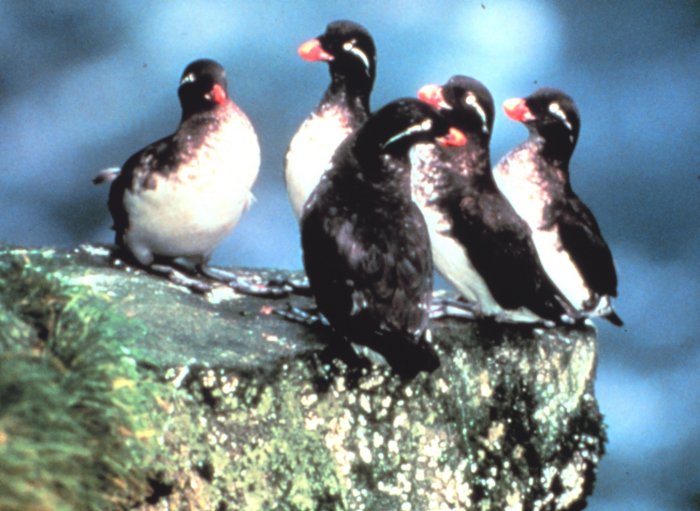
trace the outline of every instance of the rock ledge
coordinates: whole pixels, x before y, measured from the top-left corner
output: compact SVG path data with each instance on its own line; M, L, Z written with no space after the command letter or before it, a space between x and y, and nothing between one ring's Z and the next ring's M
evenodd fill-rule
M454 510L458 509L555 510L584 509L604 447L605 434L593 389L596 359L596 331L591 327L546 329L449 320L434 322L431 329L442 367L403 384L382 364L360 372L326 356L327 332L284 321L268 311L289 301L301 307L311 305L308 297L268 300L240 296L222 289L204 298L144 273L111 266L106 248L85 245L71 251L0 247L0 375L0 397L0 509L33 509L248 510ZM59 465L52 465L52 451L65 440L80 444L63 446ZM57 469L57 473L27 484L27 474ZM61 390L32 407L32 401L53 389ZM36 409L58 410L39 421ZM61 436L60 428L69 423L72 436ZM42 443L49 430L56 436Z

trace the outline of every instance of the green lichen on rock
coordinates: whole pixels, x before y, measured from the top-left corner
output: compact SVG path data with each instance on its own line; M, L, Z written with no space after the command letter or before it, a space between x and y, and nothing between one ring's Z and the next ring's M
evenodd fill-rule
M450 320L433 323L433 342L442 362L439 370L402 383L383 363L355 369L327 355L328 332L288 322L269 312L287 302L239 296L223 288L203 297L144 273L114 267L100 247L82 247L73 251L0 249L0 278L6 281L0 300L0 363L20 368L19 359L42 365L7 373L0 367L0 510L4 495L25 495L29 484L40 509L64 509L217 510L322 510L583 509L605 443L602 421L593 393L596 353L595 331L591 327L547 329ZM76 471L56 468L40 432L64 449ZM19 434L10 427L21 408L55 408L57 412L25 413L23 420L37 432ZM12 453L28 469L5 478L5 456ZM50 472L64 472L68 482L30 477L27 471ZM66 438L49 435L57 416L70 425ZM298 306L311 306L310 299L294 295L288 300ZM83 494L58 491L79 486ZM73 384L67 385L65 373L74 373Z
M298 403L298 385L303 385L293 372L283 371L264 374L259 372L237 373L225 368L188 366L167 370L166 379L172 382L178 381L182 391L172 411L166 439L170 452L176 453L159 477L168 487L168 498L143 509L173 509L173 501L177 501L176 509L235 509L258 510L276 509L282 503L282 509L314 510L321 509L341 509L342 495L334 465L321 439L306 429ZM192 487L206 487L206 492L192 492Z

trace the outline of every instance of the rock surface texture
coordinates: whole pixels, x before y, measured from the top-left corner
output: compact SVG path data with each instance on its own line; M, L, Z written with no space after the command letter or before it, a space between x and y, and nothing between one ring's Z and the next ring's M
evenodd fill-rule
M105 247L83 246L71 251L0 247L0 509L278 510L545 510L582 509L594 483L596 467L604 450L605 433L593 389L596 361L596 332L592 327L545 329L478 321L438 320L430 327L442 367L403 383L381 362L364 369L350 367L328 355L329 331L286 321L270 311L272 307L311 307L311 299L295 295L279 300L245 297L223 288L201 297L157 277L112 265ZM241 275L271 274L240 270Z

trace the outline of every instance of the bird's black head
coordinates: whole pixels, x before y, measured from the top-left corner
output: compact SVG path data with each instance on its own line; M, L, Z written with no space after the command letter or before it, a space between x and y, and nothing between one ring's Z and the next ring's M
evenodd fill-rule
M460 75L454 75L444 86L432 85L426 85L419 90L418 97L435 108L453 125L465 133L471 141L479 139L488 143L492 133L494 118L494 102L492 96L486 87L480 82L472 78Z
M224 68L214 60L206 59L200 59L189 64L184 71L181 78L178 92L183 112L183 120L195 113L213 109L228 101L227 81Z
M578 111L572 98L560 90L551 88L541 88L526 98L512 98L504 102L504 110L511 119L524 123L531 133L541 136L550 149L568 156L573 152L578 138L580 127L580 119Z
M362 26L351 21L341 20L329 23L323 34L302 44L298 50L301 57L310 61L328 61L332 80L332 86L339 87L343 86L348 88L352 91L371 91L376 76L376 51L373 39L368 31Z
M462 132L452 126L431 106L416 99L410 98L403 98L389 103L373 114L359 130L357 134L357 153L365 151L367 155L376 154L386 154L393 157L406 158L411 147L417 143L430 141L443 145L464 145L466 138Z

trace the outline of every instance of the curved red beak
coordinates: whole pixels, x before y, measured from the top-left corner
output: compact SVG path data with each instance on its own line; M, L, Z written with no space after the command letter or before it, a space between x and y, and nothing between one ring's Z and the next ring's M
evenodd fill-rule
M465 145L467 142L467 136L463 132L458 129L454 127L450 127L448 134L445 135L436 139L439 144L444 146L455 147L459 147Z
M220 105L226 102L227 98L227 94L225 89L219 84L215 84L210 92L205 95L216 104Z
M323 49L319 40L315 38L302 43L298 48L297 51L301 58L307 61L331 61L335 58Z
M422 87L417 94L418 99L432 106L437 109L451 109L450 105L444 100L444 98L441 86L432 84L429 84Z
M519 98L511 98L503 102L503 108L506 114L510 119L521 122L526 122L535 120L535 117L527 106L525 99Z

